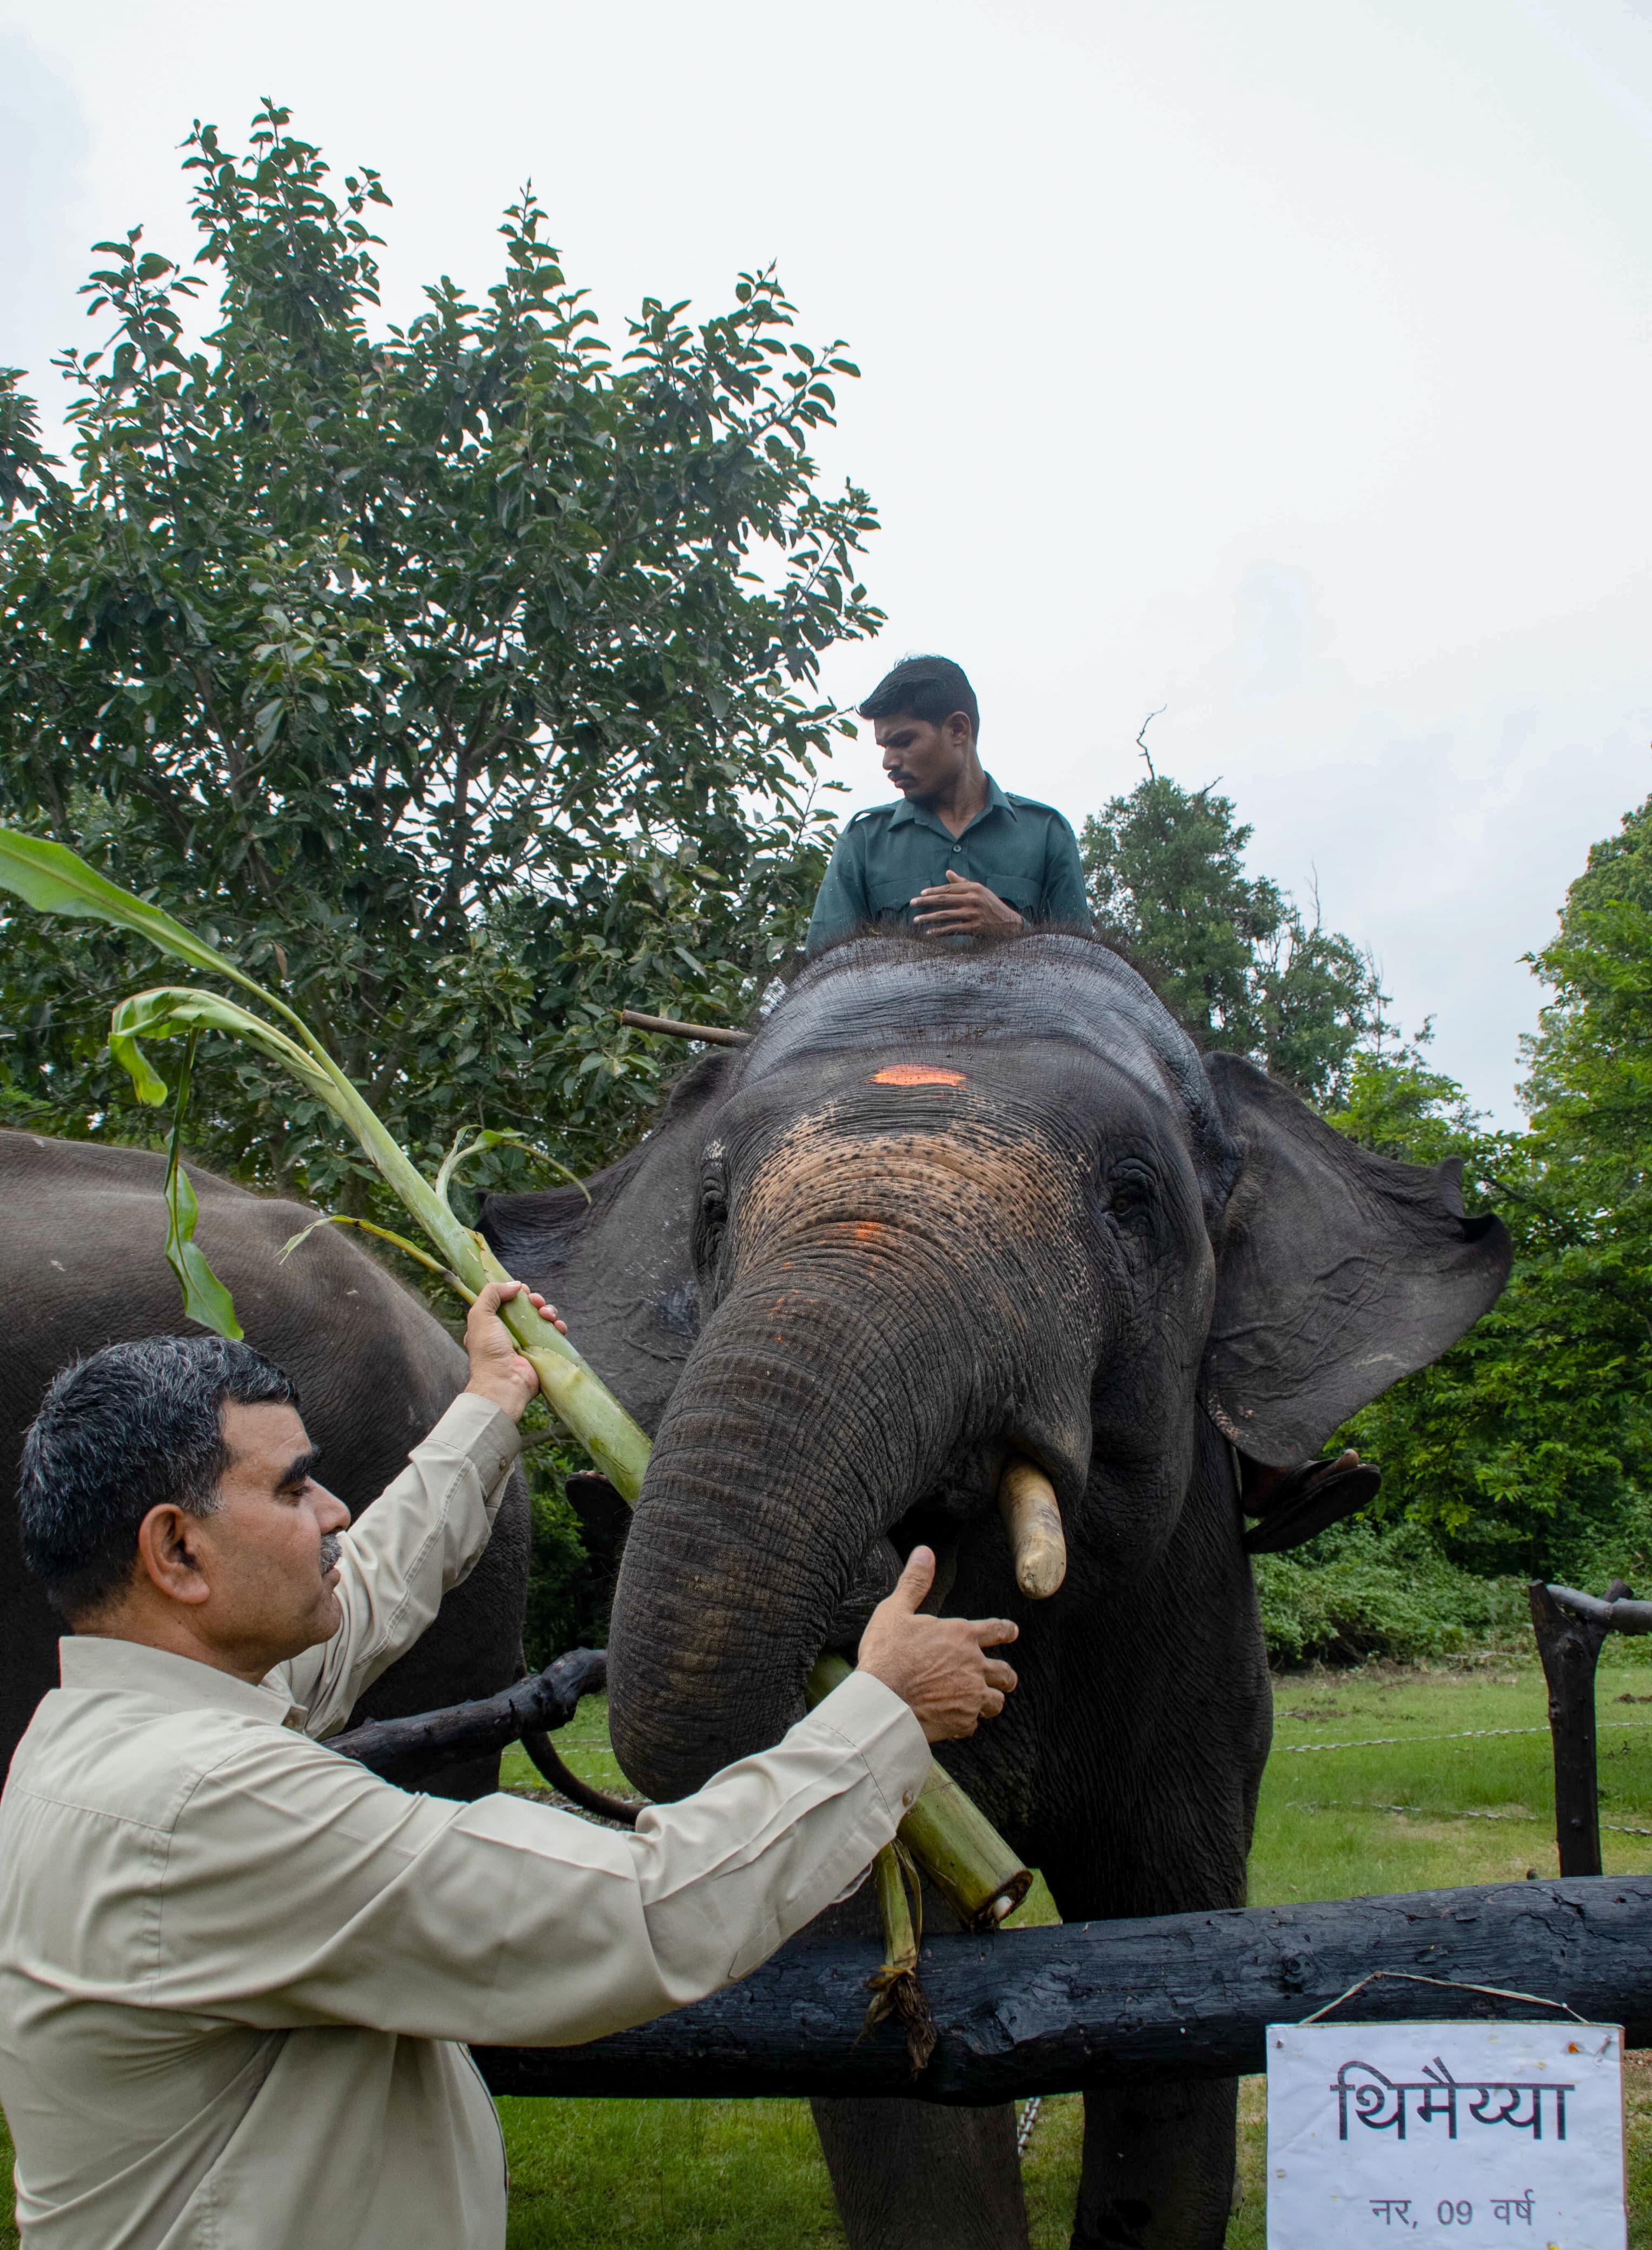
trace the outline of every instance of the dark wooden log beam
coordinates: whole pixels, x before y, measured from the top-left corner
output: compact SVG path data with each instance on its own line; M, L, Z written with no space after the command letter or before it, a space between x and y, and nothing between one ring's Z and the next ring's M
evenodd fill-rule
M919 2079L911 2077L903 2033L892 2021L861 2036L874 1950L864 1942L799 1939L741 1983L692 2008L582 2047L478 2050L483 2073L496 2094L606 2096L884 2095L977 2105L1126 2079L1226 2075L1262 2070L1267 2024L1303 2019L1377 1970L1501 1987L1567 2003L1587 2019L1626 2023L1630 2045L1652 2045L1652 1876L1534 1881L1310 1904L935 1938L923 1948L922 1977L940 2037L935 2056ZM1351 2025L1424 2017L1555 2019L1552 2009L1415 1982L1370 1984L1339 2015Z

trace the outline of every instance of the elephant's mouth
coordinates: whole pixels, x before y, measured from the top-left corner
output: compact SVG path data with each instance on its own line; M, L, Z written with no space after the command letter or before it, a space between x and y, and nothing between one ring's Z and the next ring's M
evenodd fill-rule
M935 1613L943 1611L956 1576L965 1533L998 1519L1021 1592L1029 1599L1043 1600L1058 1591L1065 1578L1067 1563L1065 1529L1054 1483L1041 1466L1024 1451L1009 1446L996 1453L964 1489L940 1487L907 1508L888 1531L869 1544L850 1589L827 1630L823 1646L847 1653L858 1641L874 1606L891 1591L909 1555L919 1546L927 1546L936 1557L935 1575L923 1607Z

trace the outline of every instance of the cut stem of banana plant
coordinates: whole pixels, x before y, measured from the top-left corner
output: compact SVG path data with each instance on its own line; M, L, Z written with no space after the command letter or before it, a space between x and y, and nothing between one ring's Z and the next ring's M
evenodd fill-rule
M892 2013L905 2025L912 2073L916 2077L926 2067L939 2040L936 2027L918 1974L922 1929L921 1883L915 1867L899 1840L879 1850L872 1866L885 1936L885 1962L867 1982L871 1997L865 2013L864 2029L869 2033Z
M187 987L159 987L120 1003L111 1020L110 1053L129 1073L140 1101L159 1105L168 1091L142 1050L141 1038L188 1038L209 1030L245 1040L281 1066L343 1123L466 1290L510 1278L483 1239L460 1223L437 1186L426 1180L313 1033L292 1009L171 916L107 880L63 845L0 827L0 886L38 911L93 919L126 929L192 967L230 980L280 1018L286 1030L221 994ZM969 1927L992 1929L1020 1901L1031 1881L989 1823L938 1764L932 1763L929 1779L901 1826L900 1837ZM501 1308L504 1324L536 1372L547 1403L626 1501L636 1502L651 1448L647 1437L556 1327L538 1314L523 1292ZM819 1700L850 1671L841 1657L827 1657L810 1677L811 1701ZM185 1308L206 1326L221 1327L210 1292L197 1292ZM193 1209L187 1210L178 1247L192 1246Z

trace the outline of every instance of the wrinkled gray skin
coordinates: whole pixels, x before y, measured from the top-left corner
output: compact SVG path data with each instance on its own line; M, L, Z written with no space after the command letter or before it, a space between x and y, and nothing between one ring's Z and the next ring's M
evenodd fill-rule
M248 1340L293 1377L308 1433L322 1446L321 1479L356 1512L382 1491L467 1379L465 1352L412 1294L337 1229L321 1230L282 1266L276 1253L315 1214L298 1205L258 1197L189 1166L201 1208L196 1240L232 1294ZM165 1260L164 1159L147 1152L0 1131L0 1296L7 1307L9 1338L0 1369L0 1491L13 1527L21 1439L54 1374L106 1343L162 1333L199 1333L182 1315L178 1285ZM415 1648L382 1675L361 1700L354 1717L398 1715L495 1692L518 1674L528 1558L528 1506L520 1474L505 1497L489 1549ZM57 1682L56 1642L64 1627L17 1558L16 1528L5 1532L10 1562L0 1576L0 1774L42 1694ZM440 1794L472 1798L497 1785L497 1758L451 1766L421 1785Z
M591 1191L496 1201L487 1225L513 1269L554 1294L580 1345L657 1438L618 1579L609 1653L613 1740L628 1774L661 1798L688 1791L726 1761L774 1741L802 1712L804 1677L823 1644L852 1648L863 1617L920 1536L953 1568L946 1611L1016 1618L1021 1685L1002 1717L940 1755L1075 1920L1240 1904L1256 1791L1270 1734L1268 1681L1228 1440L1273 1466L1312 1456L1346 1415L1450 1344L1493 1301L1508 1272L1508 1239L1495 1218L1463 1219L1455 1168L1408 1168L1363 1152L1242 1060L1199 1054L1139 978L1105 949L1071 937L1029 937L988 951L935 951L912 939L861 938L814 963L743 1051L695 1066L656 1132ZM1008 2111L946 2112L904 2103L820 2103L816 2114L855 2250L997 2250L1027 2240ZM1101 2250L1216 2250L1233 2184L1235 2083L1091 2094L1074 2244ZM993 1491L1007 1449L1041 1462L1058 1490L1070 1554L1064 1587L1043 1605L1019 1595ZM957 1083L879 1083L901 1064L957 1073Z

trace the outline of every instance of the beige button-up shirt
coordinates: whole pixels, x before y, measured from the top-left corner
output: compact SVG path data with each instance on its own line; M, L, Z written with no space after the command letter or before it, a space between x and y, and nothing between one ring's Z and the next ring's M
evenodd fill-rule
M507 2180L492 2104L462 2042L555 2044L589 2039L689 2003L749 1970L850 1882L890 1836L927 1770L928 1747L908 1707L878 1681L856 1674L773 1750L729 1767L693 1798L644 1811L632 1834L505 1795L460 1805L399 1790L322 1747L365 1685L419 1634L484 1545L518 1441L506 1416L462 1397L342 1545L341 1632L257 1685L136 1643L77 1637L62 1643L62 1685L39 1705L0 1800L0 2096L16 2142L18 2217L27 2250L501 2250Z

